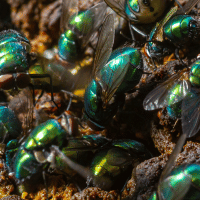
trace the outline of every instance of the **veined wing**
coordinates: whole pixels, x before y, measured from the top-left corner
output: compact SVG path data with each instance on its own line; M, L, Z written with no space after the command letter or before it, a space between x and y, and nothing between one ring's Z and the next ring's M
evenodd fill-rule
M109 7L113 9L117 14L124 18L128 20L128 19L125 12L125 0L105 0L105 1Z
M90 28L90 31L84 31L83 29L83 33L86 32L88 33L85 35L80 35L78 36L82 37L82 46L83 48L89 43L90 39L93 35L99 28L102 24L105 18L106 13L107 9L107 4L106 6L105 2L102 2L94 6L87 10L86 15L88 14L92 19L93 21L93 27ZM88 29L88 27L86 26L83 27L86 29Z
M169 20L177 11L178 10L178 6L174 6L176 7L172 7L168 13L166 15L161 21L162 22L157 23L156 26L156 30L152 38L154 40L158 41L163 42L164 38L163 37L163 28L164 26Z
M188 138L194 136L200 129L200 90L198 89L192 89L183 101L182 104L182 132L186 134Z
M56 152L56 156L62 160L63 164L67 165L69 167L75 171L79 174L84 178L89 181L89 180L91 181L92 180L94 185L97 187L102 187L102 186L107 189L109 189L110 188L112 184L112 179L111 181L110 177L102 176L95 177L96 181L94 183L93 177L94 179L94 175L90 168L83 166L76 162L72 160L60 150L59 149L57 146L53 145L51 147L51 151L54 155Z
M164 38L163 37L163 28L164 26L175 13L178 14L188 14L192 9L200 0L191 0L187 2L183 8L178 10L178 6L172 7L170 10L160 23L157 24L156 32L155 33L153 37L153 39L156 39L158 41L163 42Z
M111 54L114 41L115 30L114 27L114 16L111 14L107 16L103 24L99 37L95 54L94 65L92 73L92 78L95 78L96 75L107 62Z
M164 188L166 187L170 187L168 179L171 177L168 177L171 172L177 158L179 153L180 153L182 148L184 144L186 139L186 135L184 134L182 134L179 139L173 151L170 156L168 161L160 177L158 187L157 192L159 199L165 199L163 195ZM174 195L176 198L179 193L180 195L180 190L177 189L176 191L177 195L174 194ZM183 190L182 193L183 195Z
M179 71L179 72L171 76L169 79L162 83L150 92L146 97L143 102L143 106L145 110L153 110L165 107L171 105L180 101L185 97L190 90L191 88L191 86L187 76L188 74L187 69L185 70Z
M189 12L193 9L196 4L198 4L199 1L200 3L200 0L191 0L187 1L187 2L183 7L183 9L179 9L177 12L177 14L180 14L178 15L183 14L189 14Z
M62 0L62 11L60 23L60 29L62 33L67 29L68 29L68 23L71 16L75 14L78 14L78 0Z
M113 59L108 63L106 64L106 68L103 70L99 71L99 72L97 75L97 80L100 85L101 85L102 89L102 96L101 96L103 103L104 101L105 106L109 103L111 99L123 81L125 77L129 67L129 56L127 55L121 55ZM126 63L125 65L123 64Z
M33 102L33 95L31 90L27 87L28 88L24 88L19 94L15 95L13 99L10 101L8 106L13 110L18 117L21 122L22 122L22 126L24 131L24 136L26 136L28 132L32 127L33 119L33 111L34 107Z

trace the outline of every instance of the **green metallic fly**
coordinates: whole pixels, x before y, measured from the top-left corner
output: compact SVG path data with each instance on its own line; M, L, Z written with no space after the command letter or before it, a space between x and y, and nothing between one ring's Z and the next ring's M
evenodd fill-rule
M200 0L191 0L186 3L184 7L179 9L179 11L177 6L173 7L160 22L158 22L149 35L148 41L145 46L145 54L150 58L153 60L155 58L159 60L165 56L166 55L171 53L175 51L175 55L180 61L178 50L188 45L188 44L198 42L199 30L199 25L196 19L188 15L191 10L199 1Z
M112 50L114 39L114 22L113 15L109 15L105 20L99 38L96 50L96 54L93 68L92 79L86 89L84 99L84 116L88 123L93 129L97 129L102 130L110 121L116 113L118 108L122 108L124 104L125 98L125 94L135 87L139 82L143 72L143 63L142 56L139 50L135 48L129 47L123 47L119 48L112 52Z
M75 169L82 177L86 179L88 186L92 186L99 187L104 190L119 189L123 187L130 175L133 167L135 167L141 162L152 157L151 153L149 152L143 144L134 140L125 139L114 140L99 148L94 155L88 167L87 168L79 163L74 161L68 156L61 151L59 149L56 145L52 146L52 149L55 150L55 154L68 166L72 169Z
M48 50L44 52L43 56L38 56L38 63L29 70L29 73L43 74L47 74L51 75L52 79L52 83L54 92L57 92L61 90L74 91L78 87L83 87L85 80L87 79L87 73L85 69L80 67L80 63L83 59L85 50L92 38L104 21L107 8L106 4L102 2L94 6L83 11L78 11L78 0L62 0L62 10L60 31L62 32L58 41L58 48L56 51L52 50ZM49 91L49 80L34 80L34 85L39 85L40 88L42 84L45 91ZM86 74L84 77L83 74Z
M191 137L197 134L200 128L199 111L200 107L199 100L199 76L200 60L196 60L191 66L180 71L173 75L167 80L158 86L148 94L144 100L143 105L145 110L153 110L165 107L167 107L168 113L170 117L175 118L181 118L182 122L182 129L183 133L187 135L187 137Z

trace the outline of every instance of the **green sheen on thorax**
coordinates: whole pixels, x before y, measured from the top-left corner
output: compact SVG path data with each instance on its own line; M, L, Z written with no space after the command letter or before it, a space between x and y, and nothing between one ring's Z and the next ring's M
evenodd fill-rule
M29 150L35 150L38 148L44 148L52 144L52 143L55 145L62 146L63 143L66 136L66 134L64 130L58 122L57 120L53 119L51 120L49 120L41 124L34 129L26 140L24 147Z
M86 11L79 12L78 15L74 15L70 18L69 23L69 27L71 27L71 26L75 28L75 32L77 31L81 34L85 35L86 34L92 29L93 25L93 14L90 10L86 10Z
M197 34L197 23L195 20L195 19L188 15L177 15L169 20L165 25L164 28L164 34L167 39L174 43L183 44L189 42L190 42L194 39Z
M200 87L200 60L198 60L194 62L191 67L189 79L192 85L198 87Z

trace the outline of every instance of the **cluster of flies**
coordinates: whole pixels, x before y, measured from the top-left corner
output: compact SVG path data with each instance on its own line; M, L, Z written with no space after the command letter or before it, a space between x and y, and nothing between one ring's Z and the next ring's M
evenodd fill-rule
M64 89L64 84L72 88L77 78L70 70L82 59L82 54L96 31L100 28L92 72L89 83L85 91L83 120L94 130L104 130L118 110L122 108L125 101L125 94L131 91L139 82L143 74L143 58L144 54L156 68L155 59L161 59L166 55L175 52L175 56L183 63L183 68L164 82L160 84L147 95L143 103L145 110L153 110L166 107L170 118L181 118L183 133L173 153L175 156L170 160L160 179L157 191L148 199L199 199L200 193L199 181L200 167L197 163L179 167L172 171L170 167L174 163L174 159L180 151L186 138L194 136L199 130L200 126L199 112L200 106L200 74L200 60L196 60L191 66L185 66L179 55L179 50L189 43L198 41L199 31L199 25L197 20L189 14L199 0L190 0L182 8L178 1L168 0L106 0L84 11L78 11L78 2L71 0L63 0L61 22L62 33L58 42L58 51L50 58L42 56L37 56L31 52L31 46L28 39L15 30L5 30L0 33L0 88L4 90L21 91L15 98L20 99L21 92L26 100L25 116L26 123L31 121L31 111L36 103L34 95L30 95L28 87L32 89L38 88L44 90L49 88L51 92L51 99L55 105L53 93ZM55 119L51 119L37 126L31 132L23 134L22 125L14 112L12 102L7 102L2 96L0 110L0 129L1 147L5 147L6 166L11 174L12 172L18 185L35 178L38 173L43 174L45 179L45 173L50 169L57 169L71 179L77 172L85 178L88 186L96 186L105 190L116 189L122 189L129 177L133 168L143 161L152 157L151 153L139 142L130 139L112 140L99 135L93 135L78 137L74 137L72 124L73 116L64 113ZM128 21L133 43L132 45L121 47L113 51L113 46L115 34L114 19L114 13L107 15L107 5L113 9L116 13ZM139 48L134 47L135 41L135 32L146 38L143 55ZM154 25L150 33L146 33L145 27L149 27L149 23ZM38 78L49 81L38 82ZM40 66L34 64L40 60Z

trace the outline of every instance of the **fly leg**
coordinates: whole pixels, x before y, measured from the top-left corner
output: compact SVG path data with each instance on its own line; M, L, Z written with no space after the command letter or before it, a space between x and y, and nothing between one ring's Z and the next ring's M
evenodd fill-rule
M35 96L35 88L33 84L31 83L29 83L29 88L32 89L33 92L32 96L33 94L33 105L35 106L36 105Z
M42 174L45 187L47 199L48 200L48 189L46 179L46 175L45 171L42 171Z
M49 78L50 82L51 94L51 100L58 109L59 109L58 105L55 103L53 93L53 88L52 79L50 75L48 74L30 74L30 77L33 78Z
M37 104L39 100L43 95L45 90L43 89L45 88L43 88L41 93L35 103L35 106Z
M132 30L133 32L133 30L139 34L143 37L147 37L147 34L139 29L139 28L136 27L136 25L130 24L130 26Z
M179 54L179 49L177 47L175 50L175 57L180 61L183 66L187 66L186 65L180 57Z

